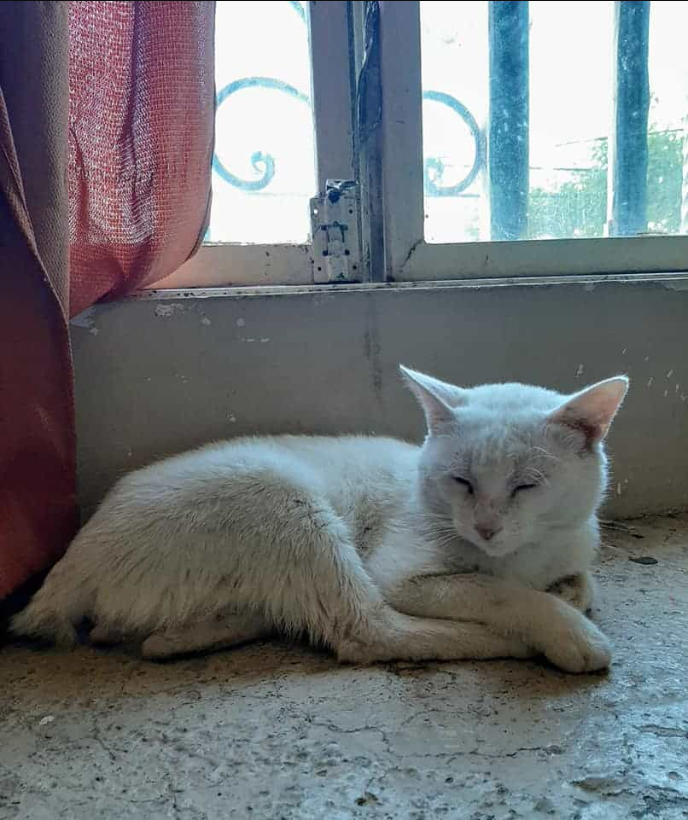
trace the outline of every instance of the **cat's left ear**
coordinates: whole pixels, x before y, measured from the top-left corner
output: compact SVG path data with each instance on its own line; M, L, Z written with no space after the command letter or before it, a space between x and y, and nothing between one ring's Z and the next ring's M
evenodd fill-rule
M582 433L585 437L588 445L592 445L604 439L615 416L623 401L629 387L629 379L625 376L617 376L595 384L576 394L568 400L550 416L550 422L560 424Z
M429 431L434 434L446 430L447 426L456 424L456 415L453 409L466 403L466 392L460 388L400 365L400 370L408 386L415 395L424 411Z

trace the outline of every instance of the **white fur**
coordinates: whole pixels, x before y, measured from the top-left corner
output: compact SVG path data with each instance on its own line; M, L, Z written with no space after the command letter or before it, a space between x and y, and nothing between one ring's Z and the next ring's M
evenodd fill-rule
M601 442L626 392L627 380L619 376L569 397L537 387L506 383L464 390L403 368L404 376L425 410L429 432L422 448L386 438L356 437L325 438L311 437L246 438L208 446L161 462L127 476L116 485L58 563L28 607L13 619L12 631L69 644L75 640L75 628L85 617L95 622L94 641L142 640L144 656L160 657L252 639L271 632L302 633L334 650L342 660L437 659L524 657L539 651L563 669L578 672L604 668L611 658L607 640L579 610L588 607L592 595L588 571L599 543L596 513L606 487L608 470ZM556 595L545 591L559 582Z

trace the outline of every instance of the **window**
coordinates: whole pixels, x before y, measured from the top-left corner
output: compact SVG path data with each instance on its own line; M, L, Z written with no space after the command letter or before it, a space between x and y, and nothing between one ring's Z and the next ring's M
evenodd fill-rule
M314 280L310 199L325 188L326 179L353 179L352 87L350 81L351 8L348 2L309 3L274 0L258 3L222 0L216 4L216 55L215 78L217 90L216 143L213 161L213 202L209 229L200 253L175 274L156 284L156 288L191 287L226 285L311 284Z
M381 14L384 133L383 156L385 181L387 276L397 280L509 276L670 272L688 269L688 159L684 148L688 107L688 55L678 39L688 23L688 7L667 2L473 2L384 3ZM405 69L401 73L393 55L405 53Z
M221 2L217 3L216 74L218 101L213 179L214 203L206 245L196 258L161 286L304 284L336 280L324 263L331 246L311 234L325 215L309 202L332 179L357 181L362 207L348 211L356 228L341 236L341 246L362 256L359 266L349 265L340 281L403 281L551 275L663 273L688 270L688 53L681 42L688 25L688 6L666 0L579 1L393 0L380 4L353 2L304 3L275 0L263 3ZM370 108L366 122L356 123L365 94Z

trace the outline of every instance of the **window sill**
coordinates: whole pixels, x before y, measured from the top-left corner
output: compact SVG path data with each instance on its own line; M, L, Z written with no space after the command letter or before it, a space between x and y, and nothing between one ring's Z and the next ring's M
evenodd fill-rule
M493 278L457 280L448 280L388 283L373 283L241 286L161 289L149 289L138 291L125 299L147 301L219 298L240 298L321 294L330 297L338 293L356 293L368 291L388 291L393 292L447 290L487 290L511 288L567 286L580 287L590 292L599 286L614 284L641 285L653 284L669 290L688 290L688 272L671 273L619 274Z

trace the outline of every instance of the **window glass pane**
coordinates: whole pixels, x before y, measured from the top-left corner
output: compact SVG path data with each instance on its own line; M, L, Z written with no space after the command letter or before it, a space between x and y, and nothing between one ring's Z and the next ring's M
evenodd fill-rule
M648 147L648 231L662 233L688 233L688 49L686 45L686 32L688 28L688 4L663 0L653 0L651 4L649 46L650 100Z
M265 0L259 3L222 0L217 3L215 76L218 99L215 154L213 168L213 200L209 232L205 241L251 243L302 243L309 240L309 199L316 192L314 133L310 97L311 73L305 3Z
M430 242L474 241L489 238L485 230L489 222L487 207L483 143L488 110L488 3L484 0L457 2L421 1L421 31L423 110L423 137L425 192L425 239Z
M558 238L603 236L607 217L607 143L612 114L612 87L613 3L583 0L571 2L540 2L530 2L530 189L528 203L528 238Z
M614 3L588 0L540 0L531 3L441 2L421 1L421 26L425 195L425 237L430 243L504 239L599 237L611 234L658 232L675 234L688 231L688 150L684 150L688 104L688 50L682 42L688 29L688 4L654 0L649 5L649 72L650 94L647 135L647 178L629 186L638 203L631 229L613 228L614 209L608 200L610 139L614 120ZM621 128L633 129L633 122L643 111L631 110ZM518 87L525 89L518 119L509 119L510 112L517 112ZM490 112L490 83L494 102Z

